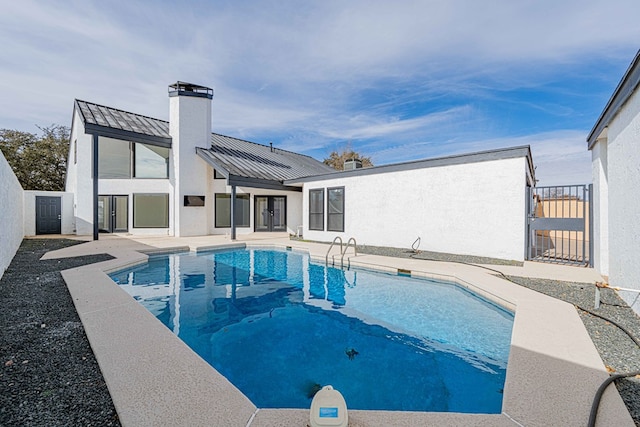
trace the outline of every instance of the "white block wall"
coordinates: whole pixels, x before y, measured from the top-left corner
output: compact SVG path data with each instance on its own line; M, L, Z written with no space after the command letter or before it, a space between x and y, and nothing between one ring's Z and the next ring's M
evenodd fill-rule
M23 190L18 180L1 151L0 152L0 190L0 205L2 208L2 215L0 215L0 278L2 277L6 269L9 265L21 243L24 234L23 225Z
M608 145L607 149L608 181L609 282L613 286L640 289L640 199L638 195L640 191L640 91L636 90L620 111L610 123L608 129ZM621 292L621 296L640 314L640 297L637 293Z
M421 238L420 249L432 251L518 260L524 260L526 164L525 157L436 167L395 172L349 177L305 183L303 195L303 219L305 240L330 241L339 234L345 242L350 237L355 237L358 244L410 248L417 237ZM345 233L313 231L308 229L308 198L310 189L336 187L345 186ZM327 213L325 191L325 231Z
M74 197L73 193L49 191L24 191L24 236L36 236L36 196L55 197L61 197L61 234L75 234L75 226L73 210Z

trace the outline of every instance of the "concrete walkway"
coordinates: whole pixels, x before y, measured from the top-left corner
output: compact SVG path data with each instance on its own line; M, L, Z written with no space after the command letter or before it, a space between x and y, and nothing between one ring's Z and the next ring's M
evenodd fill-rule
M145 261L148 253L176 250L198 251L233 245L289 247L310 252L312 259L324 261L328 245L289 240L289 236L258 233L239 237L234 243L224 236L207 236L188 238L100 236L101 240L47 253L46 258L78 256L99 253L109 253L117 259L62 272L106 381L122 424L131 426L148 425L303 426L310 421L308 410L258 409L237 389L184 344L145 309L115 284L105 273ZM441 278L454 281L516 312L501 415L376 411L349 411L350 426L476 425L487 426L546 425L585 426L595 390L609 376L574 307L569 304L506 281L483 268L453 263L366 255L347 255L344 261L352 265L395 272L401 269L415 276ZM489 266L506 274L588 282L599 280L590 270L573 267L526 263L523 267ZM608 387L600 407L597 426L633 426L633 422L615 387ZM335 248L329 256L330 262L340 263L339 249Z

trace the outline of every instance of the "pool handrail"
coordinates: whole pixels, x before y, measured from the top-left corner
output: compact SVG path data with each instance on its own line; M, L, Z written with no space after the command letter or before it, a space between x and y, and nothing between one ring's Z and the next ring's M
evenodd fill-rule
M335 243L339 240L340 244L340 252L342 255L343 242L341 237L340 236L336 236L330 246L327 252L326 251L325 261L325 265L328 266L328 258L329 254ZM332 265L334 265L335 261L333 257L332 258Z
M341 268L344 268L344 257L350 245L351 241L353 241L354 255L355 256L357 256L357 243L355 238L354 237L350 237L347 242L345 247L341 254ZM348 258L349 266L350 268L350 258Z

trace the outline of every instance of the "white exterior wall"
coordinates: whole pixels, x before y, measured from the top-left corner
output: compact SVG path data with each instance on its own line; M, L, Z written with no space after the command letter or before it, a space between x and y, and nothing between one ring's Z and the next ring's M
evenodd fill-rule
M196 147L206 148L210 147L211 131L211 99L200 97L181 95L183 96L170 96L170 128L169 132L172 137L172 144L170 168L170 180L174 187L173 208L174 236L190 236L205 235L210 228L210 221L211 215L207 215L207 209L201 209L183 206L184 195L206 195L211 193L212 180L206 178L210 176L210 167L196 153Z
M93 148L92 135L85 134L84 126L80 114L74 111L73 125L70 138L71 143L69 149L65 191L75 195L75 199L73 205L73 221L75 229L74 232L79 235L91 235L93 231L93 191L92 168L92 154ZM77 147L77 162L74 162L74 141L76 141Z
M57 197L61 198L61 234L75 234L74 207L74 197L73 193L52 191L24 191L23 205L24 207L24 236L36 236L36 196Z
M129 234L138 235L172 235L174 214L173 213L173 188L168 179L99 179L98 184L98 195L115 195L128 196L128 217L127 221ZM133 228L133 222L134 209L133 200L133 193L158 193L169 194L169 228Z
M21 243L24 235L23 222L23 190L16 176L0 150L0 184L0 206L2 206L2 215L0 215L0 278L2 277L6 269L9 265Z
M608 197L609 261L609 283L614 286L636 289L640 289L640 226L640 197L637 197L640 187L640 91L636 90L608 126L608 145L607 149L608 165ZM636 312L640 312L640 297L638 293L628 292L620 292L621 296L634 308Z
M593 212L593 234L591 237L591 243L593 246L593 266L601 275L606 276L609 274L609 229L608 200L609 196L608 187L608 171L607 142L606 138L598 140L592 149L592 166L593 188L592 202Z
M302 226L302 192L298 192L244 187L236 187L236 194L250 194L250 228L237 227L236 232L238 235L243 234L248 234L254 232L255 222L255 196L286 196L286 206L287 210L286 215L287 229L288 233L293 234L297 232L298 226ZM211 218L209 234L219 234L230 235L231 228L215 228L215 193L221 193L230 194L232 188L226 184L226 180L218 179L213 182L212 193L205 200L206 205L210 203L211 211Z
M471 163L350 177L305 183L303 194L303 219L305 240L330 241L339 234L345 242L348 237L355 237L358 244L409 248L417 237L421 237L421 250L491 257L523 261L525 249L525 197L527 160L523 158L510 159ZM308 198L310 189L336 187L345 186L345 233L314 231L308 230ZM327 214L327 194L325 190L325 231Z

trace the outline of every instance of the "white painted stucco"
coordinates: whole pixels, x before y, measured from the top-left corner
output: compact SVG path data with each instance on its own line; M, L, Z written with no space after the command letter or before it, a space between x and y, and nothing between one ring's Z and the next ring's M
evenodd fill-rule
M355 237L358 244L409 248L417 238L421 238L420 250L424 250L519 260L524 259L525 219L525 197L527 158L515 158L339 178L305 183L303 194L303 219L305 240L330 241L336 236L341 236L344 241L350 237ZM308 198L310 189L337 187L345 186L345 229L344 233L309 230ZM325 231L327 214L327 195L325 190Z
M2 215L0 215L0 278L2 277L6 269L9 265L21 243L24 235L23 222L23 190L16 176L0 150L0 184L0 206L2 206Z
M607 143L606 138L600 138L592 149L592 166L593 188L592 200L593 212L593 236L591 236L591 240L593 247L593 267L604 276L609 275L609 232L608 199L609 195L608 190L608 172Z
M637 196L640 188L640 91L636 90L609 124L607 134L608 204L609 258L609 283L614 286L636 289L640 289L640 200ZM638 293L628 292L621 292L621 296L640 313L640 297Z
M210 168L205 161L196 155L196 147L207 148L211 145L211 98L182 95L180 96L170 96L169 100L170 107L169 132L172 138L172 144L170 168L170 180L174 188L173 206L174 236L194 236L207 234L212 217L206 209L183 206L184 195L205 195L211 193L212 179L207 179L210 175Z
M93 231L93 190L92 167L92 135L85 134L85 130L82 119L77 111L74 111L73 124L71 131L65 190L75 195L73 206L73 220L75 228L75 233L79 235L91 235Z
M37 191L25 190L23 200L24 206L24 236L36 236L36 196L53 197L59 197L61 200L61 234L75 234L75 227L73 209L74 197L73 193L54 191Z

